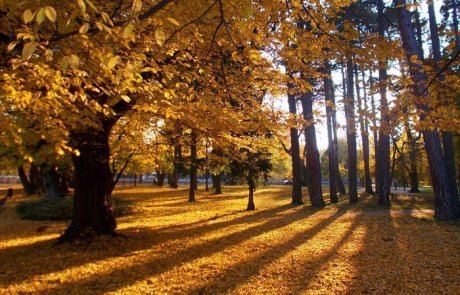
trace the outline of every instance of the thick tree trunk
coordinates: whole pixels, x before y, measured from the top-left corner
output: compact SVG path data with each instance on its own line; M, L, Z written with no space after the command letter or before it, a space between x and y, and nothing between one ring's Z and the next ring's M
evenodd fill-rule
M327 130L328 132L328 148L327 150L329 163L328 165L329 175L330 203L338 203L337 188L337 175L335 167L338 167L337 158L335 153L336 149L334 146L333 132L332 128L333 124L332 119L333 107L335 107L333 84L331 76L330 66L327 62L326 67L326 75L327 75L324 79L324 88L326 107Z
M386 60L379 60L379 78L380 88L379 86L380 98L381 118L378 139L378 163L377 178L379 183L378 186L378 203L381 205L390 205L390 190L391 186L390 167L390 147L389 112L387 96L387 89L386 85L387 81L387 64ZM385 26L384 9L384 5L383 0L378 0L378 31L380 38L384 39Z
M31 195L35 193L36 193L36 188L28 179L23 166L22 165L18 167L18 175L20 179L22 185L24 189L24 191L27 195Z
M424 57L423 46L423 42L422 33L423 35L422 29L422 25L421 25L419 9L418 5L417 0L414 0L413 2L415 6L413 13L413 14L415 18L415 23L417 38L417 43L419 51L422 57Z
M369 142L367 126L365 122L364 114L367 112L367 106L366 102L367 98L366 95L366 91L364 77L364 71L362 71L363 77L363 90L364 110L362 106L362 101L361 99L359 81L358 67L355 63L355 75L356 93L358 104L359 122L362 141L363 156L364 168L364 178L365 192L373 195L372 182L370 174L369 161Z
M301 164L298 132L297 128L293 127L290 130L291 148L292 170L292 183L292 205L299 205L303 204L301 190ZM292 94L288 94L288 98L289 110L292 116L296 116L297 112L296 107L296 97ZM292 86L287 88L292 89Z
M165 179L166 173L160 172L161 173L157 173L158 178L157 182L157 186L162 187L164 185L164 181Z
M353 67L352 58L350 57L347 63L347 92L346 101L344 101L345 108L346 126L347 131L348 163L348 177L349 199L350 203L354 203L358 201L357 186L357 160L356 137L356 125L355 121L354 98L354 94L353 87L354 89L353 76Z
M197 151L196 140L197 142L196 134L193 130L191 133L190 156L190 182L189 193L188 202L190 203L195 202L195 192L197 185L197 167L196 163L197 157Z
M321 168L319 150L318 152L314 121L313 112L313 94L310 92L302 94L301 100L303 111L303 118L310 124L305 127L305 138L307 165L309 176L308 188L310 200L313 207L324 207L325 204L322 193L321 174Z
M221 175L221 173L216 173L218 174L212 174L212 180L213 184L214 192L215 195L219 195L222 194Z
M456 173L454 153L452 134L451 132L442 132L442 142L448 178L449 186L452 190L452 194L459 196L458 193L456 179ZM435 12L433 2L429 0L428 6L430 29L431 40L432 44L433 60L436 65L436 69L438 72L441 71L441 67L438 65L441 60L441 54L440 43L437 24ZM439 81L443 81L445 77L442 73L441 75L437 76ZM443 89L440 89L438 96L442 99L441 95L445 95Z
M82 239L89 238L92 234L101 235L115 235L116 223L112 208L111 192L112 175L109 164L109 134L114 122L106 122L101 126L102 130L90 130L76 134L73 134L74 148L78 149L81 155L72 157L75 171L75 183L73 213L72 220L70 225L64 234L60 237L59 241L64 242L82 238Z
M424 130L423 133L433 187L435 198L435 218L438 220L452 220L460 217L460 206L458 198L458 194L453 193L458 189L453 189L449 180L448 172L443 154L438 130ZM415 94L422 97L426 96L425 88L427 85L426 76L422 71L419 65L410 61L413 56L420 57L414 35L414 30L410 21L409 11L405 9L405 0L394 0L395 6L400 7L398 18L404 48L406 52L407 60L409 64L410 72L414 85ZM420 119L422 122L425 118L424 113L428 113L430 110L429 106L420 103L416 106L423 111Z

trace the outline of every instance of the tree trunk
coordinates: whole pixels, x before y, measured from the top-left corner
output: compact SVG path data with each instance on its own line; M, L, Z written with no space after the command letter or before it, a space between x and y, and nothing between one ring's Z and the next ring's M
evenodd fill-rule
M330 203L338 203L337 188L337 176L336 165L338 169L338 166L336 152L335 154L336 149L334 146L333 132L332 128L333 124L332 119L333 107L335 107L334 95L333 90L333 82L331 76L330 65L326 62L326 75L327 75L324 79L324 88L326 107L327 130L328 132L328 150L327 148L329 164L328 166L329 174Z
M248 177L247 176L248 188L249 192L248 199L247 211L251 211L255 210L254 197L255 186L255 182L253 172L250 171Z
M364 178L365 192L373 195L372 182L370 174L369 161L369 142L367 126L365 122L364 114L367 112L367 108L366 99L367 101L364 75L364 71L362 71L363 77L363 90L364 110L362 107L362 101L361 101L358 70L357 64L355 64L355 80L357 96L358 105L359 121L360 129L362 140L363 158L364 166Z
M18 175L20 179L22 185L24 189L24 191L27 195L31 195L36 193L36 188L28 179L23 166L22 165L18 167Z
M165 179L166 173L162 172L158 173L157 174L158 177L157 186L162 187L164 185L164 181Z
M196 164L197 156L197 149L196 142L197 140L195 131L192 130L191 134L190 157L190 182L189 193L188 202L190 203L195 202L195 192L197 185L197 168Z
M353 76L353 67L352 58L350 57L347 63L347 94L346 99L344 102L345 107L346 127L347 131L348 163L348 177L349 199L350 203L354 203L358 201L357 186L357 161L356 138L356 125L355 121L354 100L354 94L353 87L354 89Z
M442 142L447 172L449 186L452 190L452 194L457 195L458 197L458 193L456 179L456 173L454 153L452 134L451 132L442 132ZM439 72L442 70L438 63L441 61L441 56L440 43L435 12L433 3L429 0L428 7L430 28L430 32L432 44L433 60L436 66L436 70ZM445 77L442 73L441 75L437 76L439 81L443 81ZM438 96L444 95L444 90L440 89Z
M307 163L307 168L309 175L308 190L311 203L313 207L324 207L325 204L322 193L321 172L320 156L318 151L317 144L313 113L313 94L310 92L302 94L301 100L303 111L303 118L310 124L305 127L305 139Z
M301 164L298 131L296 127L291 127L290 130L291 148L292 170L292 176L293 174L292 183L292 205L299 205L303 204L301 190ZM292 94L288 94L289 111L294 118L297 114L296 107L296 97ZM289 90L294 87L288 85Z
M387 81L387 64L386 60L380 59L379 62L379 73L380 107L381 108L380 117L381 118L378 139L378 169L376 174L378 175L378 203L381 205L390 205L390 190L391 186L390 169L390 160L389 113L387 94L387 89L386 85ZM384 11L384 5L383 0L378 0L378 32L381 39L384 39L385 26Z
M222 194L221 176L221 173L217 173L219 174L212 174L212 180L213 184L214 192L215 195L219 195Z
M442 151L441 142L439 136L439 132L435 130L424 130L423 133L433 187L435 198L435 218L438 220L452 220L460 217L460 209L458 197L451 186L444 157ZM411 77L414 82L414 88L416 96L426 97L425 87L427 86L426 76L419 65L411 61L412 56L420 57L414 35L414 30L410 21L409 10L398 8L399 13L398 17L402 40L410 70ZM429 113L430 109L428 105L419 103L416 105L423 112L419 120L424 121L425 117L424 113ZM394 0L395 7L405 7L405 0Z
M141 184L142 184L143 179L142 178L143 174L141 173L139 176L139 178L138 183Z
M110 151L109 150L109 134L114 122L111 121L102 123L101 130L90 130L72 135L74 146L80 152L79 156L74 155L72 158L75 171L75 183L73 213L71 224L60 238L58 242L64 242L82 238L83 239L90 238L92 234L101 235L115 235L116 222L113 213L111 194L112 175L109 164Z
M136 187L137 185L137 175L138 174L134 173L133 178L133 186Z
M55 167L49 167L45 165L44 164L41 168L43 181L47 199L54 200L62 198L64 195L60 188L59 181L59 176L55 169Z
M378 147L378 136L377 115L374 96L372 93L371 98L371 106L372 116L373 132L374 154L375 168L374 166L375 186L375 192L376 194L379 190L379 186L378 171L379 171L378 166L379 162L378 161L378 154L379 156ZM369 70L370 84L371 90L374 86L373 81L372 70Z
M415 6L413 13L413 14L415 18L415 22L417 38L417 43L419 51L422 57L424 57L423 46L423 42L422 33L423 35L422 29L422 25L421 25L419 9L418 5L417 0L414 0L413 2Z

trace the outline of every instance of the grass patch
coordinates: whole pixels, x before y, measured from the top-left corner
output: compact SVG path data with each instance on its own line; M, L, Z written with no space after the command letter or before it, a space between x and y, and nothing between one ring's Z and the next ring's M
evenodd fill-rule
M19 215L21 219L34 220L67 220L72 218L73 202L72 197L68 196L63 198L55 200L44 199L33 201L29 201L18 204L16 208L16 211ZM114 212L117 217L131 213L131 204L132 202L124 200L114 200L115 209Z

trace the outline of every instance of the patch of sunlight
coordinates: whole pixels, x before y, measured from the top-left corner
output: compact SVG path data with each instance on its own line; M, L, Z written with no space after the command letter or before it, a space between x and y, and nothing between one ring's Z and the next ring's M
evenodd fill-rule
M30 245L41 242L48 241L55 239L60 235L56 233L52 233L54 234L49 234L37 236L23 237L10 239L6 241L1 241L0 244L0 250L6 250L10 248L25 246Z

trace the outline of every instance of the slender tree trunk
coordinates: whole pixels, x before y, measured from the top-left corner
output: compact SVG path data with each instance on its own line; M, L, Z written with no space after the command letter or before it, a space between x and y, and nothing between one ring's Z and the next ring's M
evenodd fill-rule
M390 190L391 186L390 167L390 139L389 135L390 131L389 124L389 110L387 96L387 89L386 85L387 81L387 61L382 59L379 62L379 72L380 94L381 120L380 122L378 146L378 172L377 170L379 184L378 187L378 203L382 205L390 205ZM384 7L383 0L378 0L378 31L380 38L384 39L385 26Z
M452 7L453 5L452 13L453 29L454 29L456 45L456 52L460 51L460 37L459 33L458 14L457 9L458 9L457 5L458 5L457 0L452 0ZM459 169L460 171L460 166Z
M372 116L373 134L374 154L375 168L374 166L375 186L375 192L376 194L379 190L379 186L378 171L379 171L378 164L379 164L378 159L379 152L378 151L378 132L377 119L377 115L375 103L374 94L372 94L371 97L371 108ZM369 70L370 84L371 89L372 89L374 85L373 81L372 70Z
M305 127L305 139L307 163L307 168L309 175L309 179L308 188L310 200L313 207L324 207L325 204L322 193L321 172L320 156L318 151L317 144L313 113L313 95L311 92L303 93L301 99L303 110L303 118L310 124Z
M206 168L205 171L205 191L209 191L209 175L210 177L209 168L209 164L208 147L208 142L206 139L205 161Z
M109 158L110 154L109 145L109 134L114 122L112 121L103 123L100 130L90 130L72 135L74 146L81 154L72 158L75 171L75 182L73 214L71 223L64 234L60 237L59 242L65 242L81 238L85 239L90 237L92 233L99 235L115 235L116 222L113 214L112 205L111 192L112 175L109 164Z
M137 175L138 174L134 173L133 178L133 186L136 187L137 185Z
M357 64L355 64L355 74L356 94L358 105L359 120L360 130L362 141L363 156L364 168L364 178L365 192L373 195L372 182L370 174L369 161L369 140L368 136L367 125L365 124L364 115L367 111L366 94L364 75L363 78L364 111L362 107L362 102L360 92L358 68Z
M422 57L424 57L423 45L423 41L422 34L423 34L422 29L422 25L421 25L419 9L417 0L415 0L412 2L416 5L415 6L413 13L415 18L415 22L417 38L417 43L419 51Z
M347 131L348 163L348 177L349 199L350 203L354 203L358 201L357 186L357 160L356 137L356 125L355 121L354 98L354 94L353 71L353 67L352 58L350 57L347 63L347 94L346 99L344 102L345 107L346 127Z
M439 136L439 132L435 130L424 130L423 133L433 187L435 198L435 218L438 220L452 220L460 217L460 206L458 198L451 186L443 153ZM410 21L410 16L408 10L399 8L398 18L403 44L406 54L411 76L414 83L414 88L416 96L426 97L425 87L427 86L426 76L421 70L420 65L413 63L411 59L414 55L420 59L420 56L414 36L414 30ZM418 103L417 106L423 112L419 120L424 121L425 117L424 113L430 113L429 105ZM405 7L405 0L394 0L395 7Z
M162 187L164 185L164 181L165 179L166 173L162 172L158 173L157 174L158 178L157 182L157 186Z
M447 132L443 131L442 134L442 142L448 178L449 186L452 190L452 194L457 195L458 197L458 193L456 179L456 173L454 152L452 134L451 132ZM441 71L441 67L438 65L441 60L441 56L440 43L435 13L434 6L432 1L428 1L428 7L430 28L430 32L432 44L433 60L436 65L437 72ZM440 89L438 95L442 100L442 96L446 94L443 89ZM438 78L439 81L443 81L445 77L442 73Z
M255 210L254 197L255 186L255 182L254 175L252 171L250 171L248 177L247 176L248 188L249 192L248 199L247 211L251 211Z
M214 192L215 195L219 195L222 194L222 186L221 173L216 173L218 174L212 174L212 180L213 184Z
M189 203L194 202L195 202L195 192L197 185L197 168L196 164L197 156L197 148L196 144L197 140L195 131L192 130L191 135L191 139L190 152L191 150L190 159L191 164L190 169L190 181L189 196L188 201Z
M333 105L335 108L334 96L333 91L333 82L331 77L330 66L327 62L326 65L326 75L327 75L324 79L324 88L326 107L327 130L328 132L328 155L329 163L328 165L329 175L330 203L338 203L337 188L337 176L336 165L338 169L337 158L335 152L336 148L334 146L332 125L333 125L332 121Z
M299 142L298 129L295 127L290 128L291 148L292 170L293 179L292 180L292 205L299 205L303 204L301 190L301 164ZM296 97L292 94L288 94L289 111L293 117L297 115L296 104ZM289 90L293 88L292 86L288 85Z
M24 191L27 195L31 195L35 193L36 191L36 189L32 183L28 179L23 166L22 165L18 167L18 175L20 179L22 185L24 189Z

